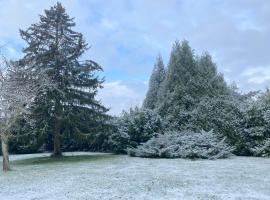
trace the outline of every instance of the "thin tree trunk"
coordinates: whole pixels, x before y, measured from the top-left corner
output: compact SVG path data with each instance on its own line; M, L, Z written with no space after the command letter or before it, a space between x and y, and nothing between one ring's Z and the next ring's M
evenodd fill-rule
M2 151L3 161L3 171L10 171L9 157L8 148L8 137L4 135L2 135L1 140Z
M60 133L60 124L59 119L56 119L55 131L54 136L54 150L52 156L55 157L61 157L62 155L61 148Z

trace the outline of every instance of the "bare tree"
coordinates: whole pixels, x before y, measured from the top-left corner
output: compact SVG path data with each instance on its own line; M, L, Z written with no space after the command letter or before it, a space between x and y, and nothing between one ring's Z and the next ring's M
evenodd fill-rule
M17 118L23 114L28 112L31 104L35 98L38 93L42 92L42 88L47 87L48 80L44 75L44 79L40 79L40 75L38 77L32 69L31 65L28 64L27 66L21 63L17 62L11 62L2 57L0 76L0 133L2 149L3 161L3 171L7 171L10 170L9 158L8 143L9 138L11 135L10 129L15 123ZM39 77L39 79L35 78Z

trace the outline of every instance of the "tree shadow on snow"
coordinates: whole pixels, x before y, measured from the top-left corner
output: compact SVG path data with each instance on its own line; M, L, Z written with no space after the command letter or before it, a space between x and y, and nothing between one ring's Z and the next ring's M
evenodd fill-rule
M111 159L115 157L115 155L109 155L111 154L106 155L100 154L96 154L98 155L82 155L64 156L55 158L53 157L47 156L49 157L39 157L13 161L12 163L18 165L37 165L42 164L61 163L67 163L86 162L90 162L102 160L107 159Z

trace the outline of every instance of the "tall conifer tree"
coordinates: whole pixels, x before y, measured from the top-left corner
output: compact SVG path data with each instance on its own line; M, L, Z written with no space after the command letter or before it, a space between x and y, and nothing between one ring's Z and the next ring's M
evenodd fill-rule
M54 87L47 88L46 92L39 94L35 101L33 109L33 115L37 121L35 132L43 133L44 137L53 141L53 156L61 156L61 139L66 136L76 135L77 139L85 133L93 133L103 123L107 116L106 113L107 109L98 101L94 99L103 81L98 78L94 73L103 69L95 62L90 60L82 61L79 59L88 48L88 46L84 39L82 34L73 30L75 25L74 20L67 15L62 5L59 3L44 12L46 13L40 16L40 22L32 25L25 31L20 31L22 37L28 45L24 50L24 56L20 61L26 64L30 62L33 63L33 70L44 70L52 80Z
M191 88L193 84L194 79L193 78L196 71L196 67L194 58L193 51L190 47L187 41L180 42L176 41L173 46L168 66L168 68L164 84L161 89L162 91L159 100L158 105L161 115L164 116L170 114L170 115L183 109L189 109L192 100L190 96L192 92Z
M208 116L213 116L211 112L215 113L223 111L222 110L212 105L222 103L226 99L230 99L231 91L224 80L222 75L218 74L216 66L213 62L210 55L206 53L201 56L196 57L188 42L184 40L183 42L176 41L173 47L170 58L167 72L165 80L161 87L160 98L158 98L158 111L161 116L165 117L172 128L175 129L185 130L187 129L197 131L201 129L206 129L207 131L209 127L214 127L212 118L209 122L209 126L204 123L204 119L197 113L203 109L208 111ZM219 126L217 133L224 127Z
M162 57L159 55L154 66L154 68L151 75L149 83L149 88L144 101L143 106L145 108L150 109L154 109L156 108L157 100L159 93L161 85L165 78L165 70L163 62Z

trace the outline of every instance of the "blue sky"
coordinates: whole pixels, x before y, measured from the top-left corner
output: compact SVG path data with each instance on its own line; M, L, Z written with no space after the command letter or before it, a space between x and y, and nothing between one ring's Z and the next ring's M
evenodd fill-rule
M260 0L229 0L225 1L219 0L138 0L61 0L70 16L75 17L76 29L84 34L91 48L84 57L95 60L103 66L106 81L98 96L104 104L111 108L110 114L119 114L122 110L141 103L147 89L147 84L156 56L160 53L167 64L172 44L177 39L181 40L187 39L197 55L205 51L209 52L218 66L219 71L224 74L225 79L230 83L235 82L241 91L246 92L252 90L264 89L270 85L270 5L270 1ZM24 44L20 38L18 28L26 29L29 25L38 21L38 14L42 14L44 10L55 4L54 0L39 1L35 0L0 0L1 11L0 16L0 45L4 45L2 52L9 57L14 58L21 56L20 51Z

